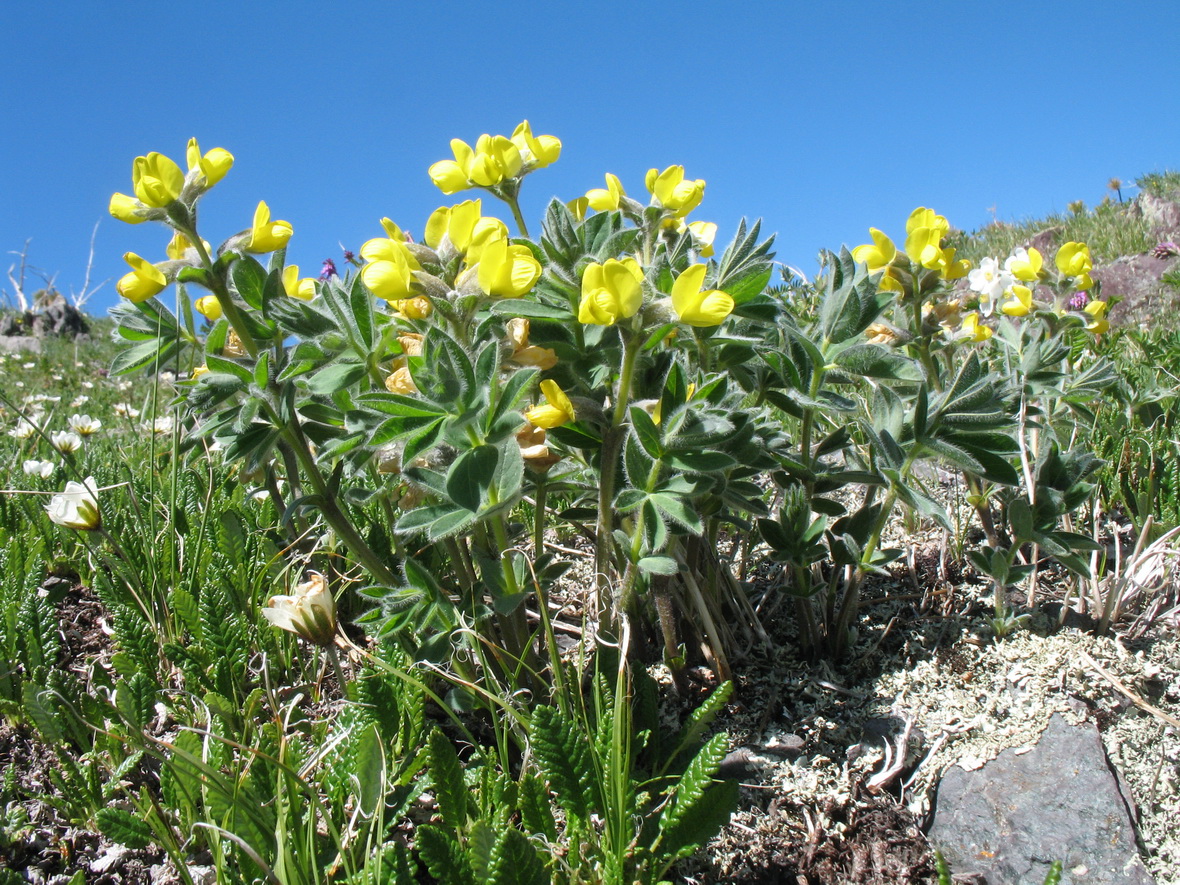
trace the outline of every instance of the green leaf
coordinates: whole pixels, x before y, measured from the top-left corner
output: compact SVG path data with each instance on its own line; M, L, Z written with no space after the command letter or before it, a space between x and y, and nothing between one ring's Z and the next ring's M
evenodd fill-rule
M468 815L468 791L464 781L461 764L450 740L436 728L430 735L428 742L429 767L440 814L445 824L456 832L466 831Z
M641 558L637 564L638 568L645 573L666 576L671 576L679 573L679 565L674 558L664 555L654 555Z
M698 515L684 499L679 496L656 492L649 496L649 502L665 515L694 534L699 536L703 531L703 523Z
M493 475L498 465L500 453L494 445L480 445L461 454L450 467L447 474L447 495L456 505L473 512L478 511L493 481Z
M546 706L538 706L533 713L531 737L539 768L547 780L561 807L584 822L588 821L591 814L603 808L598 793L599 785L590 756L590 745L584 734L563 717L559 710Z
M674 828L696 811L695 807L711 784L728 750L729 736L724 732L719 732L709 739L695 755L681 776L669 801L660 817L659 826L661 833Z
M550 879L537 847L514 827L510 826L503 830L492 851L486 881L488 885L548 885Z
M465 852L455 838L437 826L425 823L416 829L416 847L430 874L441 885L476 885L475 879Z
M550 319L568 323L576 319L569 307L551 305L521 298L523 299L506 299L495 302L491 305L492 311L502 316L513 317L522 317L534 319Z
M132 849L143 849L151 842L152 833L148 824L125 810L110 806L98 809L94 816L100 831L113 841Z
M366 367L359 362L342 361L329 365L313 375L308 382L308 388L313 394L329 396L347 388L356 383L366 376L367 372Z
M366 819L373 817L384 794L386 763L382 738L375 723L370 725L361 734L352 755L352 769L358 789L357 794L358 808Z
M735 779L712 784L694 804L692 814L685 816L674 826L663 831L663 856L668 863L687 856L714 837L728 822L737 806L740 793L739 784Z
M266 284L267 272L257 260L250 256L245 256L233 262L230 268L230 279L235 289L245 302L251 307L260 310L263 305L263 290Z

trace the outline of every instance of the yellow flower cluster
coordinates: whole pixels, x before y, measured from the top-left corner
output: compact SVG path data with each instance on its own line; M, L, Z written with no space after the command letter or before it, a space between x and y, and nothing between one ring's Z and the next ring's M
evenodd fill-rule
M436 162L429 169L430 178L443 193L449 195L474 187L492 188L551 164L559 158L561 150L561 140L549 135L534 136L527 120L519 124L511 137L484 134L480 136L474 147L459 139L452 139L451 144L454 159Z

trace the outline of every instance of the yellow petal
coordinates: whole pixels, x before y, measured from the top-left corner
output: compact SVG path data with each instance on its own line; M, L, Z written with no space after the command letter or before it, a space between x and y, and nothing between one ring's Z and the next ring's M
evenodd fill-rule
M138 224L146 220L145 214L147 207L137 199L121 193L114 193L111 198L109 206L109 212L113 217L130 224Z

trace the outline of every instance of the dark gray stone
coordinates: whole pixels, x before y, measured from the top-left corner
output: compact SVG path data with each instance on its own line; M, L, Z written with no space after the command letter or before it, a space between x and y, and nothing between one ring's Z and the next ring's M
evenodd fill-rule
M1023 755L1009 749L976 771L968 772L954 765L944 774L938 788L934 817L929 836L956 874L980 873L987 885L1040 885L1054 860L1063 861L1062 883L1085 885L1155 885L1139 856L1128 803L1108 762L1100 736L1093 725L1072 726L1056 713L1035 747Z
M1120 257L1109 264L1096 267L1091 276L1101 283L1102 298L1109 299L1116 296L1122 300L1112 311L1111 323L1128 324L1150 323L1177 306L1177 292L1162 283L1162 275L1179 264L1180 260L1174 257L1157 258L1150 254Z

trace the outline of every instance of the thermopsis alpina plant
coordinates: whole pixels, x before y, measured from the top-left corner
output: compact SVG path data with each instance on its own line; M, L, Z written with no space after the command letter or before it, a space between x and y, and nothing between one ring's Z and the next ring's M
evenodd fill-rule
M519 236L472 198L435 210L416 243L392 219L382 219L348 274L303 279L282 255L293 228L260 202L249 227L212 250L196 229L196 202L227 173L234 159L220 148L203 155L190 141L187 173L158 153L133 164L134 197L114 196L111 213L125 221L159 220L173 231L166 262L132 257L116 315L129 347L115 362L116 372L178 367L189 442L207 439L263 482L297 545L307 526L321 520L369 578L363 594L378 605L361 619L375 632L471 677L472 641L495 650L479 657L503 679L540 688L542 632L528 614L531 599L542 613L565 565L546 541L549 529L593 538L595 585L588 618L613 635L628 620L640 641L657 641L675 670L701 639L713 666L725 676L733 638L764 637L747 597L717 552L726 526L749 539L753 528L783 564L807 645L839 654L847 646L862 579L897 555L880 547L883 528L896 503L950 524L913 469L921 460L938 459L965 472L991 544L1004 543L990 509L997 487L1027 497L1035 513L1031 541L1075 564L1078 541L1057 531L1056 521L1077 498L1050 495L1036 472L1109 377L1076 334L1105 332L1104 301L1066 308L1066 293L1089 290L1090 257L1083 244L1069 243L1055 256L1056 274L1029 249L971 281L973 292L953 287L975 272L948 247L949 223L930 209L917 209L907 222L904 250L874 229L873 243L828 259L816 315L800 315L771 288L772 243L743 221L720 258L712 258L717 225L687 219L702 203L707 185L677 165L648 170L637 200L617 175L570 202L551 201L537 237L530 238L517 201L524 177L558 160L562 144L523 123L511 135L451 142L453 157L432 165L429 177L445 195L477 190L508 205ZM392 544L379 544L359 527L377 521L393 534ZM832 493L851 484L862 490L852 510ZM176 311L155 296L176 282ZM195 328L193 307L209 324Z

